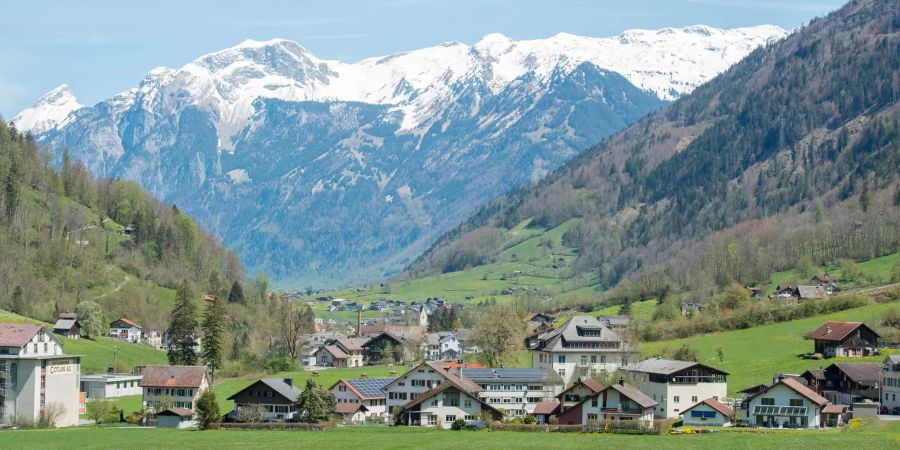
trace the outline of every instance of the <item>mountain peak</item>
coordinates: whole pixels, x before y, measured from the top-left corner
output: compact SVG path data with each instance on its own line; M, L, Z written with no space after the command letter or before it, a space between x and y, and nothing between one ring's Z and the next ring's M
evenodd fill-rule
M45 132L55 127L66 119L70 113L83 107L72 93L67 84L62 84L43 95L38 101L15 116L13 122L19 130L35 133Z

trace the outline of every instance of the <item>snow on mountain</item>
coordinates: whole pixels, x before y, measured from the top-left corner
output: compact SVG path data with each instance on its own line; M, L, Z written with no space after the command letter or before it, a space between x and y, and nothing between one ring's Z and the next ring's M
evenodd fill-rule
M74 111L83 107L69 89L67 85L63 84L50 91L40 98L37 102L14 117L13 122L20 131L29 131L33 133L41 133L49 130L60 124Z
M177 70L162 68L154 69L140 87L116 96L129 104L143 88L145 99L151 98L150 91L168 92L180 98L189 93L188 104L215 111L218 116L216 127L221 149L231 152L233 135L245 126L254 111L253 102L258 98L271 98L291 101L354 101L391 106L402 114L401 132L424 131L439 111L454 100L452 94L461 83L482 84L495 94L525 73L535 73L540 83L556 72L568 73L585 62L619 73L637 87L651 91L664 100L675 99L722 72L757 47L788 34L782 28L769 25L725 30L698 25L679 29L629 30L615 37L595 38L561 33L546 39L516 41L500 34L488 34L472 46L455 42L387 56L368 58L355 63L319 59L297 43L282 39L263 41L247 40L236 46L203 56Z

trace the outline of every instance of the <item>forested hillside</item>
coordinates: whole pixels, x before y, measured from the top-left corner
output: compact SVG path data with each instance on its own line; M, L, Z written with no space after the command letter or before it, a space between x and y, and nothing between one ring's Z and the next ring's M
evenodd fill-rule
M165 329L174 301L174 286L183 279L197 287L198 292L206 292L211 277L227 289L245 276L236 256L198 228L195 222L175 207L157 202L133 182L114 180L94 180L81 164L72 162L66 155L59 171L50 165L50 151L36 145L29 135L23 135L0 120L0 255L0 308L53 323L59 312L74 311L77 305L90 300L99 304L106 319L127 317L149 328Z
M606 287L620 284L621 298L660 296L673 289L709 295L732 281L750 285L767 281L773 272L794 267L802 260L817 264L845 258L866 259L897 251L900 246L900 188L897 181L900 158L900 72L900 18L889 0L857 0L766 48L755 51L736 66L660 112L651 115L587 151L534 186L522 188L492 202L462 226L448 234L408 269L407 275L415 277L485 264L498 258L512 228L523 223L536 228L553 228L573 218L580 219L561 237L564 245L578 249L573 274L592 274Z

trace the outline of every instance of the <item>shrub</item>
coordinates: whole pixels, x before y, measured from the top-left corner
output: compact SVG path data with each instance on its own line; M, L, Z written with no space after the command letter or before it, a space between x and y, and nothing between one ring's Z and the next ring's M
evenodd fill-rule
M456 419L451 425L451 429L454 430L462 430L466 425L466 423L464 419Z

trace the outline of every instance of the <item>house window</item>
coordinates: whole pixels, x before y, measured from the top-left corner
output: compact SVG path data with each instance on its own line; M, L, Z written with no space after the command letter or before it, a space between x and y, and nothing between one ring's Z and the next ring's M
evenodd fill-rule
M680 397L678 396L674 396L673 401L675 403L679 403L680 401Z
M432 414L428 416L428 425L434 426L437 422L437 415Z
M697 403L698 401L698 397L696 396L692 396L692 403Z
M592 399L591 404L592 407L598 407L598 400L596 397Z
M762 406L763 405L774 405L775 403L774 398L761 398L760 402Z
M342 384L343 385L339 385L338 390L342 392L345 392L346 390L346 386Z
M472 421L476 420L476 416L472 415L466 415L464 419L464 420L468 421Z
M466 398L464 401L464 407L471 407L472 405L471 399L470 398Z
M558 373L561 377L565 378L566 374L566 370L564 369L560 369L559 368Z
M803 406L803 400L801 399L790 399L789 402L790 406Z
M606 362L606 358L605 355L601 355L600 357L600 361L601 363L605 363Z
M581 365L587 365L587 361L588 361L587 355L581 355Z
M587 416L587 420L590 421L594 421L598 420L598 415L593 413L588 413Z
M566 362L566 356L564 355L558 355L558 363L562 364Z
M591 363L597 363L597 355L591 355L590 358Z
M445 418L445 422L454 422L456 419L456 415L446 415Z

